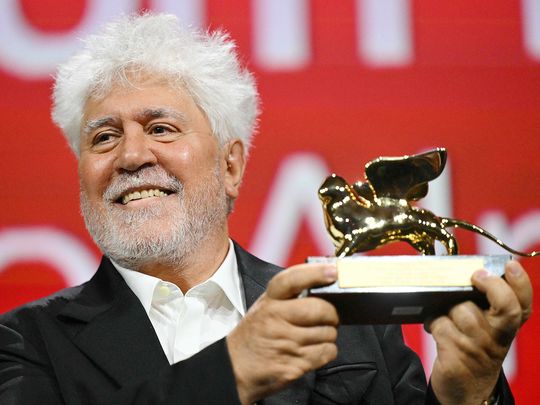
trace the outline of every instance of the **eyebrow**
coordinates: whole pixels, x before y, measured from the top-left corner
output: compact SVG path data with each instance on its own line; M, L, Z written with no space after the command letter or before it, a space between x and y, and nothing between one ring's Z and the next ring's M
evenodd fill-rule
M104 126L113 125L119 121L118 118L116 118L112 116L107 116L100 118L96 119L87 121L86 122L83 127L83 134L87 135L91 132L96 129Z
M148 108L143 110L135 115L135 119L140 122L144 122L158 118L173 118L184 124L188 122L188 118L184 113L164 107L157 108ZM101 127L118 125L119 121L119 118L114 116L107 116L88 121L83 125L83 132L86 136L91 132Z
M169 108L160 107L158 108L148 108L141 111L140 113L136 114L135 118L140 121L146 121L151 119L162 118L173 118L185 124L188 120L187 116L183 113Z

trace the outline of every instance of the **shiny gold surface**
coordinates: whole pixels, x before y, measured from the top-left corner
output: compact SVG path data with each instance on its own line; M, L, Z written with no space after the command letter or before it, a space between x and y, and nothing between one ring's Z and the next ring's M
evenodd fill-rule
M323 205L325 224L336 248L336 256L341 257L374 249L391 242L404 241L423 254L428 255L435 255L434 244L437 239L444 245L449 255L458 255L458 247L456 239L446 228L459 227L483 235L510 252L523 256L537 256L540 252L523 253L510 248L497 238L480 227L461 220L439 217L430 211L411 205L410 201L416 201L426 196L428 191L428 182L438 177L442 172L446 163L447 153L444 148L439 148L421 154L399 157L380 157L366 164L365 169L366 180L349 185L342 177L335 174L327 177L317 193Z

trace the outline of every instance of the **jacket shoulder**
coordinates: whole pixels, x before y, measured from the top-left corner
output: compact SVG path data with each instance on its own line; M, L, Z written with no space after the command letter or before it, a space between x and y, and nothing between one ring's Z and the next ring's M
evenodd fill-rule
M22 305L0 315L0 325L4 325L13 328L18 329L28 324L33 324L37 319L41 318L54 316L60 312L64 306L78 296L84 285L84 284L63 289L49 296Z

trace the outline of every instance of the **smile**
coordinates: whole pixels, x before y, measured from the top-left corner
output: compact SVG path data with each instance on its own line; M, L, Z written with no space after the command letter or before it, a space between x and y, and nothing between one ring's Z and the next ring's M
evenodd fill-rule
M157 189L144 189L142 190L134 191L127 194L123 196L119 199L121 203L125 205L131 201L144 199L152 197L162 197L166 196L170 194L170 192Z

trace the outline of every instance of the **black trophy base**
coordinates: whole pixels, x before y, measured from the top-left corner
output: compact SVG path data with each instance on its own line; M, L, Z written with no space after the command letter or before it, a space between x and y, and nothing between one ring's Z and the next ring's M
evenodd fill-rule
M475 289L451 291L447 290L439 291L393 292L360 292L344 291L336 292L324 287L310 290L307 295L323 298L333 304L337 310L342 324L400 324L423 323L428 320L448 313L453 306L465 301L471 301L477 304L481 309L487 309L489 305L484 294Z

